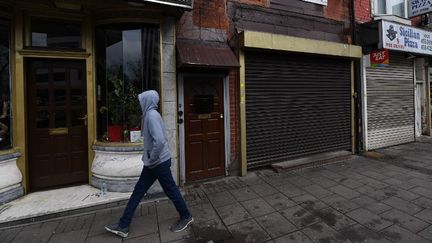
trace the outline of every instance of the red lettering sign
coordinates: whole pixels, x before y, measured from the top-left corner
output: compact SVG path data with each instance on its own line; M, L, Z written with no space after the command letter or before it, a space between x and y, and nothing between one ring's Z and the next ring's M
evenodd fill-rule
M372 67L378 67L385 66L389 65L389 53L387 49L383 49L381 50L377 50L371 51L370 58L370 62Z

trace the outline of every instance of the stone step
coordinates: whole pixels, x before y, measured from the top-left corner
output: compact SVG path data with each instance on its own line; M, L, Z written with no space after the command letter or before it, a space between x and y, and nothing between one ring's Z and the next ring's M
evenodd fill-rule
M347 151L337 151L335 152L330 152L318 154L286 161L277 163L271 165L274 170L278 172L289 170L318 166L324 164L339 162L345 160L350 159L354 156L351 152Z

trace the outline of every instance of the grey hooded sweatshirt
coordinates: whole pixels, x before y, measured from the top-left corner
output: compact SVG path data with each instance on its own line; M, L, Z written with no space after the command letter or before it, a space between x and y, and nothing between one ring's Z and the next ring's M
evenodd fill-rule
M163 162L167 161L170 157L169 149L166 134L166 130L161 116L157 110L159 101L159 96L157 92L153 90L149 90L142 93L137 96L139 100L143 115L142 122L142 131L144 146L144 153L142 157L142 161L144 162L144 166L148 167L153 168Z

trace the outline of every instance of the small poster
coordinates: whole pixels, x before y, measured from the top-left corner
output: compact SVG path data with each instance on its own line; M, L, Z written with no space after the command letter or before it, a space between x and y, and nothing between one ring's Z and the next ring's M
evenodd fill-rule
M382 50L377 50L371 51L370 57L370 61L371 67L381 67L388 66L389 64L389 53L387 49L380 49Z
M139 131L130 131L130 142L135 143L139 142L143 142L143 138L141 134L141 130L137 130Z

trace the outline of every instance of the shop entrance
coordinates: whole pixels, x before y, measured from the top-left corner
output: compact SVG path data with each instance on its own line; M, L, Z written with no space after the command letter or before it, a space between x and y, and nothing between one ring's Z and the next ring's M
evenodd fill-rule
M85 61L47 60L28 60L27 65L26 91L27 95L27 114L28 156L30 187L32 191L71 184L88 182L87 133L86 84Z
M223 78L207 77L185 77L184 82L184 101L185 135L185 156L186 180L189 181L209 178L224 175L225 167L224 118L224 103Z

